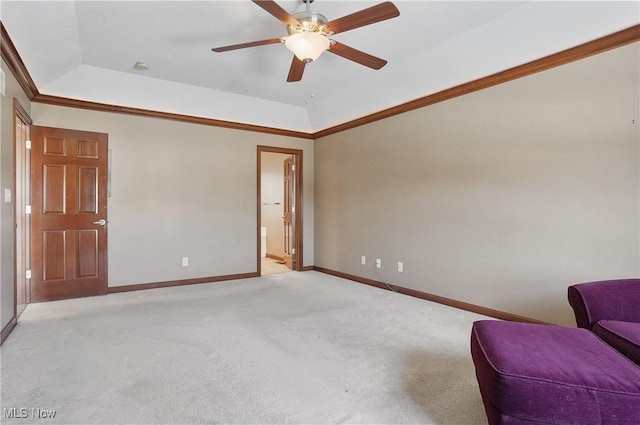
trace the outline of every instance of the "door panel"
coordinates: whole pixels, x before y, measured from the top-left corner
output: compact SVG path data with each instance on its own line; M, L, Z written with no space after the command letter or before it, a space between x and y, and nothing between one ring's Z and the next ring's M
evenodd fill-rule
M66 232L62 230L55 231L43 231L43 257L42 261L43 265L42 272L42 281L48 281L61 280L66 278L65 268L66 264L65 260L66 254Z
M88 230L81 230L77 232L78 238L77 242L78 252L78 276L84 278L97 278L99 275L98 265L99 265L98 251L99 243L99 238L98 231L94 229L90 229Z
M294 157L292 156L284 160L284 213L283 217L284 225L284 253L283 257L285 265L289 268L293 270L295 261L294 252L294 220L295 202L294 191L295 187L294 182Z
M31 301L42 301L103 294L107 293L107 226L99 223L107 218L107 161L108 143L106 134L32 126L32 133L32 264Z
M78 156L86 158L93 158L97 159L99 156L99 145L97 141L93 140L78 140Z
M43 214L49 215L52 214L65 214L65 195L66 183L65 179L66 169L65 165L55 165L43 164L42 181L43 179Z
M98 169L95 167L78 167L78 212L86 214L97 214L97 203L98 197L96 191L99 183L98 180Z

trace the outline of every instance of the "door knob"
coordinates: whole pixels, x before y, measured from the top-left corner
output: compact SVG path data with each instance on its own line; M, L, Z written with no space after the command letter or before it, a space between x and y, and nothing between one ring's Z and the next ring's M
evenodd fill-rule
M93 222L93 224L98 224L96 225L104 226L106 224L106 220L102 219L101 219L98 221Z

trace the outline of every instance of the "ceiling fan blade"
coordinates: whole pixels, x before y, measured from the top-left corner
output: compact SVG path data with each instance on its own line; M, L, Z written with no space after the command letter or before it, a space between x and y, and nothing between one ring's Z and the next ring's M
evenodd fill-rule
M273 38L269 39L257 41L238 44L213 48L212 47L212 51L217 52L224 52L232 50L240 49L259 46L271 44L281 43L283 41L279 38Z
M296 82L301 80L303 75L304 70L306 65L306 62L299 59L294 55L288 75L287 82Z
M285 10L272 0L251 0L256 4L286 25L296 26L300 24L296 19Z
M399 16L400 12L392 2L385 2L380 4L370 7L346 16L334 20L327 23L329 30L336 34L389 19Z
M386 60L376 57L343 44L333 41L328 51L335 54L370 68L378 70L387 64Z

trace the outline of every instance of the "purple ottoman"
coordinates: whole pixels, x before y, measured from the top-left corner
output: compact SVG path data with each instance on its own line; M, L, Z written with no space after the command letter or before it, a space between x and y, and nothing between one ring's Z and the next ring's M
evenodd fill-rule
M471 352L482 398L490 425L504 424L517 425L548 424L603 425L611 424L640 425L640 368L624 356L606 344L589 330L557 326L485 320L474 322L471 337Z

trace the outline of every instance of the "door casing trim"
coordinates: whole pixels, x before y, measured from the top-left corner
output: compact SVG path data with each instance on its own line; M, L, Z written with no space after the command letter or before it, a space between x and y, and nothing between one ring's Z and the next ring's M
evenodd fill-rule
M29 201L18 195L18 193L23 193L24 189L22 183L27 179L27 185L30 171L26 166L25 161L26 156L29 152L25 146L18 146L16 130L18 119L30 127L33 123L31 117L20 103L17 98L13 97L13 118L12 122L14 170L13 181L14 207L14 267L13 280L14 296L13 317L17 321L18 316L17 305L18 283L18 266L23 266L23 261L18 259L26 258L29 262L31 252L25 252L26 247L31 245L24 240L18 245L18 238L22 238L24 234L22 227L18 228L18 222L24 226L28 218L25 211L25 207ZM26 304L30 303L30 294L29 281L25 281L26 291ZM18 149L22 150L20 157L24 162L18 165ZM20 170L20 175L15 171ZM20 246L20 252L18 252L18 246Z

